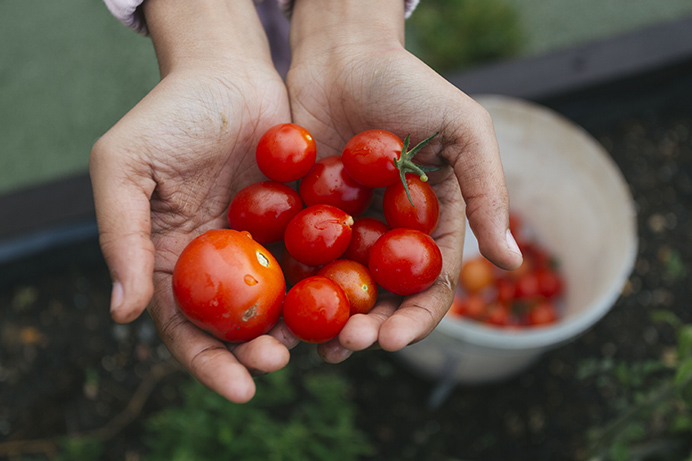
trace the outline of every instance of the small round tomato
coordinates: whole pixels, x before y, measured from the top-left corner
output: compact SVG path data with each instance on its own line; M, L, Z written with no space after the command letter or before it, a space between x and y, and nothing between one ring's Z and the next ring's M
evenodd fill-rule
M337 259L343 254L348 247L351 239L352 233L353 218L342 210L331 205L320 204L310 206L299 212L289 223L284 234L284 242L287 250L295 259L309 266L320 266Z
M420 292L431 286L440 274L442 267L442 255L435 241L426 233L414 229L398 228L391 230L381 237L372 247L369 259L369 268L374 278L378 284L390 292L405 296Z
M531 307L528 313L528 324L533 326L548 325L556 322L558 317L556 309L553 303L546 300L547 301L542 301Z
M410 194L410 201L403 183L397 182L387 187L383 197L383 208L385 219L391 228L403 227L417 229L430 235L437 225L439 218L439 201L433 189L427 182L423 182L418 175L406 174L405 178Z
M350 307L345 293L337 283L323 276L313 276L302 280L292 287L286 295L283 308L283 315L286 326L302 341L312 343L320 343L325 342L337 336L349 318Z
M306 175L314 166L316 159L316 145L314 139L306 129L293 123L283 123L275 126L266 131L261 138L256 149L256 162L261 172L270 179L280 182L289 182L297 180Z
M509 326L512 322L512 317L511 312L508 306L500 303L496 302L487 307L487 314L484 319L485 323L496 326Z
M497 300L503 304L508 305L515 299L516 293L516 286L514 281L504 277L497 279L496 284Z
M464 289L470 293L480 291L492 285L495 281L494 269L492 263L482 256L478 256L467 260L462 265L459 282Z
M359 313L366 314L374 307L377 296L377 285L367 267L360 263L352 260L341 259L330 263L321 268L317 275L325 276L338 284L344 291L349 301L351 315Z
M361 184L371 188L386 187L400 181L399 170L394 162L400 158L404 143L398 136L386 130L374 129L359 133L349 140L343 150L342 155L344 167L350 176Z
M390 229L385 223L377 219L369 217L363 217L355 220L352 229L352 237L349 246L340 258L356 261L366 266L368 265L370 251L375 242Z
M172 275L173 294L180 310L192 323L223 341L234 342L248 341L269 331L279 319L286 288L284 277L278 262L267 249L253 240L249 233L226 229L208 231L191 241L179 256Z
M292 286L301 280L311 276L317 275L317 274L322 266L310 266L302 263L293 258L288 251L284 248L281 254L280 264L284 273L287 285Z
M302 178L299 188L300 196L307 206L318 204L327 204L335 206L354 216L359 216L368 208L372 200L374 193L373 189L362 185L351 178L344 168L341 156L333 155L324 158L316 162L314 168Z
M467 317L479 320L485 317L487 313L488 304L484 297L477 293L466 294L458 290L455 294L454 300L450 310L454 314L460 316Z
M520 248L525 259L528 259L530 263L529 265L532 271L536 271L542 268L548 268L551 264L551 258L544 248L532 242L524 243Z
M516 280L515 287L515 299L524 300L534 298L540 295L538 281L538 279L535 272L529 272L520 275Z
M547 298L553 298L562 294L563 292L563 281L561 276L555 271L544 267L537 270L535 274L537 280L538 290L539 294Z
M274 181L263 181L248 185L234 196L228 208L227 217L231 229L248 231L258 243L269 243L281 241L288 222L304 207L297 192L285 184Z

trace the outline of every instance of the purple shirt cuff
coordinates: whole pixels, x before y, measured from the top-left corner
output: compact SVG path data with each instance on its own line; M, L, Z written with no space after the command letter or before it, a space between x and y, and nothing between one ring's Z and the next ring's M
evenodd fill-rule
M277 0L282 11L289 17L291 13L293 2L295 0ZM404 0L405 6L405 17L408 18L419 3L419 0Z
M144 0L104 0L105 3L112 15L118 19L127 26L144 35L148 33L145 21L143 16L138 8L142 4ZM290 17L293 0L277 0L281 9L286 15ZM419 2L419 0L404 0L405 4L405 17L408 18ZM254 0L258 3L263 0Z

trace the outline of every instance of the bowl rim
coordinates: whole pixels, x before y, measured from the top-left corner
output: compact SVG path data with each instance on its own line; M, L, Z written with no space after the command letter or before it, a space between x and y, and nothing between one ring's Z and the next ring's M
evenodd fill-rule
M492 113L492 109L499 105L530 112L571 126L581 140L591 144L604 161L605 167L609 168L625 201L627 225L622 237L627 239L625 250L612 284L603 294L580 313L549 326L514 329L505 329L482 324L475 321L446 315L441 321L437 328L439 332L453 338L462 340L474 345L503 351L554 347L572 339L590 328L607 313L620 296L635 263L639 245L635 204L626 181L620 169L607 151L593 136L580 126L551 109L532 102L514 97L499 95L474 95L473 98Z

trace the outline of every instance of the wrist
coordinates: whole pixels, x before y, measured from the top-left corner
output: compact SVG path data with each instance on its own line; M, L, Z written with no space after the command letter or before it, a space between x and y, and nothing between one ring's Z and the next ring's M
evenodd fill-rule
M198 0L191 2L184 0L146 0L142 5L149 32L157 55L162 76L176 69L200 67L199 65L224 63L231 66L239 59L267 60L271 62L268 42L255 8L253 0Z
M369 47L386 46L404 47L404 1L390 0L295 0L292 11L290 39L292 51L298 54L306 49L308 54L326 49L332 51L336 48L365 45Z

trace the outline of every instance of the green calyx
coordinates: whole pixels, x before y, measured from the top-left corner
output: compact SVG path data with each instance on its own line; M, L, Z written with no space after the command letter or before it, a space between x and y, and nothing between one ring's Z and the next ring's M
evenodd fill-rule
M415 146L410 150L408 150L410 143L410 134L405 138L400 159L394 159L394 162L399 171L401 181L411 205L415 207L414 203L413 203L405 176L408 173L413 173L419 176L422 182L426 182L428 179L426 172L431 172L439 170L439 167L434 167L418 165L412 162L412 158L431 140L439 133L436 133L425 139Z

